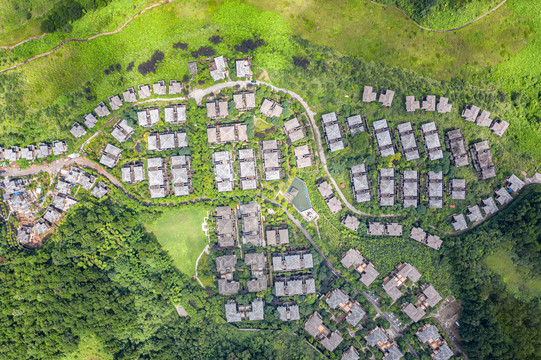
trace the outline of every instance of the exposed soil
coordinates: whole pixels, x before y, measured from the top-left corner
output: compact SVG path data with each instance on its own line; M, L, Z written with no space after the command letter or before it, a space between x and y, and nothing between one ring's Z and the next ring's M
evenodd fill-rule
M221 36L217 35L215 35L211 37L210 36L209 41L212 43L216 45L222 42L222 40Z
M258 48L259 47L264 45L264 40L260 39L255 39L257 40L251 39L247 39L249 40L245 40L239 45L235 45L235 50L244 53L248 53Z
M148 74L149 73L156 73L156 65L164 59L164 53L158 50L156 50L149 61L143 63L138 66L138 71L144 76Z
M174 44L173 43L173 47L174 49L187 50L188 46L188 44L186 43L179 42Z
M192 57L197 58L201 56L205 56L207 57L212 56L216 54L215 50L212 47L208 46L202 46L196 51L191 52Z

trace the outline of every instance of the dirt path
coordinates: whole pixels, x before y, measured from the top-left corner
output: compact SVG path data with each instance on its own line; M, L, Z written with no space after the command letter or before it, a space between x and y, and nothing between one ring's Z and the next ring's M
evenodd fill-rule
M32 40L36 40L41 38L47 35L48 34L44 33L39 35L31 37L21 41L20 42L13 45L7 46L0 46L0 49L5 50L12 50L17 47L27 42Z
M152 9L165 4L175 1L176 0L166 0L159 3L154 4L149 6L135 14L125 23L120 27L113 31L97 34L85 39L79 39L75 38L69 39L63 41L52 49L48 51L34 56L10 67L0 71L2 73L15 69L21 66L39 58L47 56L55 52L67 43L74 42L86 42L94 39L99 37L111 35L115 34L121 31L128 25L136 18L142 14ZM32 40L32 38L30 38L18 44L19 45L24 42Z
M507 0L504 0L500 3L494 8L483 14L479 16L475 19L471 21L466 24L456 28L445 30L438 30L425 27L421 25L411 18L406 12L399 8L393 5L382 4L372 0L370 0L371 3L377 5L384 7L388 7L393 8L399 11L403 14L412 22L417 26L422 29L428 31L440 33L444 33L453 32L464 28L472 24L494 12L497 10L507 2Z

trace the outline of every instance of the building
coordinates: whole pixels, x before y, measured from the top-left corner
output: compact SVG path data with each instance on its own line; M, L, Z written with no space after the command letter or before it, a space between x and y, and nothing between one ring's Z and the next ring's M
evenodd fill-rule
M285 122L284 123L284 130L285 132L288 136L291 142L292 143L293 143L302 139L306 136L303 126L297 118L294 118Z
M252 190L257 188L258 179L257 172L257 166L254 149L249 148L247 149L238 149L238 157L239 171L241 186L241 190Z
M138 86L138 95L140 100L146 99L151 97L151 89L150 85L146 84L141 84L139 85Z
M186 123L187 118L186 113L186 105L180 104L176 104L165 107L164 112L164 118L166 123L173 125L182 124Z
M379 175L379 188L380 206L393 206L395 202L395 175L394 168L381 168Z
M35 145L29 145L21 149L21 159L24 159L28 161L33 161L36 157L37 149Z
M435 289L432 284L425 284L421 286L421 293L417 295L417 300L415 304L408 303L404 303L402 308L403 312L409 316L413 322L417 322L425 315L427 310L437 305L442 299L440 295Z
M432 112L436 110L436 96L434 95L428 95L424 97L423 98L421 105L421 108L426 111L431 112Z
M235 246L237 238L237 230L236 217L234 211L228 206L220 206L215 209L214 214L215 222L216 226L216 230L218 245L223 248L231 248Z
M336 214L342 210L342 205L340 201L333 195L333 191L331 185L327 181L323 181L317 185L318 190L324 199L332 214Z
M478 174L481 179L488 179L496 176L495 168L493 160L489 142L486 140L474 144L470 146L471 155L473 164Z
M173 190L175 196L187 196L191 193L192 189L191 182L191 173L190 169L191 163L190 157L185 155L180 155L178 156L172 156L171 159L171 182Z
M449 189L451 194L451 198L454 200L465 200L466 192L466 180L464 179L452 179L449 184Z
M119 95L113 95L108 98L110 107L112 108L110 109L114 111L121 108L123 104L122 100Z
M360 221L355 217L348 214L348 215L345 216L342 221L342 225L353 231L357 231L360 225Z
M377 222L369 222L367 229L367 233L368 235L377 236L381 236L385 235L385 225L381 223Z
M316 312L309 316L307 321L305 322L304 327L305 331L309 333L312 337L319 341L328 351L334 351L343 340L339 330L332 332L323 324L323 320L321 316L318 312Z
M169 94L172 95L177 94L181 94L184 87L182 83L176 80L170 80L169 90ZM193 62L195 66L195 73L197 73L197 66L196 62ZM190 74L192 74L191 69L190 70Z
M480 202L482 203L482 208L486 215L491 215L496 213L497 211L498 213L498 208L493 198L492 197L488 197L490 198L484 199Z
M78 182L76 183L79 185L86 191L88 191L93 187L97 180L97 177L93 175L83 172L83 173Z
M212 119L219 119L224 118L228 116L228 105L227 101L220 100L217 100L209 102L206 103L207 111L207 116Z
M223 256L216 257L216 271L218 279L218 292L222 295L232 295L238 293L240 286L239 282L233 280L233 275L235 271L235 267L237 263L237 259L236 255L225 255Z
M198 73L198 70L197 61L192 61L188 62L188 67L190 75L192 75L192 77L193 79L193 75L194 75Z
M377 327L368 334L365 338L369 346L377 347L381 351L386 355L382 358L385 360L400 360L403 356L398 347L388 336L383 328Z
M390 131L386 118L381 120L376 121L372 124L373 128L374 134L376 138L381 157L391 156L395 155L394 145L393 145Z
M504 186L506 186L511 192L516 193L520 191L524 186L524 182L515 175L513 174L507 178L504 182Z
M355 115L347 118L346 120L350 135L350 136L354 136L356 134L360 132L365 132L366 117L364 117L360 115Z
M503 120L495 120L490 127L490 130L492 130L494 134L501 137L506 131L509 126L509 123Z
M239 322L243 320L254 321L264 320L264 302L261 298L257 298L249 305L239 305L237 310L237 304L231 299L225 306L226 321L230 323L235 322Z
M403 230L403 225L398 223L388 223L386 226L386 233L384 233L388 236L402 236Z
M458 130L453 130L446 133L446 145L450 152L450 158L453 165L457 167L465 166L469 164L469 159L468 155L465 141L464 136L462 130L456 129Z
M440 113L450 113L452 109L452 104L449 103L449 99L445 97L440 97L440 99L437 106L437 112Z
M450 220L451 218L451 224L453 227L455 231L462 231L467 229L468 227L466 221L466 220L463 214L453 214L455 215L451 215Z
M379 100L378 100L382 105L386 107L390 107L392 104L393 99L395 94L395 92L391 90L385 90L380 93Z
M92 195L99 199L100 199L109 193L110 190L108 186L104 182L100 182L99 184L92 189L91 194Z
M94 127L97 123L97 118L92 113L88 113L83 116L84 122L86 127L90 129Z
M353 266L355 270L360 274L360 281L366 286L370 286L377 277L379 273L375 268L373 264L363 257L361 253L356 249L349 249L346 253L342 254L341 264L348 269Z
M312 166L312 159L310 149L308 145L301 145L303 146L295 147L294 150L294 154L296 158L296 166L300 169Z
M363 102L367 102L367 103L376 101L377 95L372 86L364 86L363 92L363 96L362 98Z
M477 117L476 122L477 125L483 127L488 127L491 125L492 121L492 119L490 119L490 112L483 110L479 116Z
M215 82L217 81L224 80L227 78L228 74L228 70L225 58L223 56L219 56L210 60L209 68L210 74L212 78Z
M427 323L424 327L419 328L416 334L419 340L423 343L427 344L433 352L432 359L437 360L449 360L454 354L445 340L440 334L436 326Z
M75 122L72 127L70 131L70 132L74 137L79 138L85 135L86 133L86 131L84 127L77 122Z
M412 127L411 122L402 123L397 126L398 135L401 145L403 154L406 160L409 161L419 159L419 151L413 128Z
M260 207L257 203L254 202L246 204L239 204L239 215L241 219L242 231L242 241L244 245L249 243L256 247L265 247L265 243L263 237L262 231L261 216L261 211Z
M282 157L280 151L280 146L277 139L272 140L264 140L262 143L263 164L265 176L265 180L269 181L274 180L279 180L282 176Z
M65 141L55 140L52 144L52 149L53 155L58 156L62 155L66 153L68 149L67 143Z
M271 227L266 230L266 240L267 246L279 246L289 244L289 232L287 226L285 227Z
M132 184L143 181L145 180L144 169L143 165L141 164L132 164L130 165L124 166L121 170L122 181L126 183Z
M153 91L155 95L166 95L167 93L166 85L164 80L159 80L158 82L153 84Z
M110 115L110 112L108 108L105 104L104 102L100 102L94 110L98 117L105 117Z
M168 132L164 133L156 133L148 135L147 142L149 151L162 151L169 150L186 147L188 146L187 139L187 134L184 132Z
M439 250L442 244L442 240L439 236L431 234L427 234L422 228L412 227L410 234L410 238L416 241L426 245L436 250Z
M512 201L512 197L508 191L503 187L495 191L495 198L498 203L502 206L506 205L507 204Z
M255 108L256 104L255 94L252 92L244 92L242 93L238 93L233 95L233 99L235 104L235 108L239 111L245 111L250 110Z
M339 308L346 315L345 319L352 327L356 327L366 314L359 303L351 298L340 289L336 289L326 295L326 301L331 309L335 309Z
M287 297L299 295L305 295L312 294L316 292L315 281L311 275L297 275L289 277L275 277L275 295L278 297Z
M113 168L118 162L121 156L121 149L115 146L108 143L102 153L101 160L100 158L100 163L110 168Z
M147 161L147 168L148 182L151 198L162 198L166 196L168 186L166 176L166 166L165 162L163 158L148 158Z
M416 97L414 96L406 96L406 101L405 103L407 112L413 112L419 109L420 107L420 102L414 98Z
M295 321L300 319L299 306L295 303L283 303L282 305L277 307L277 311L279 314L281 322L282 321Z
M129 126L127 120L123 119L122 119L114 126L112 131L111 134L115 139L121 143L125 142L126 141L132 136L135 131L132 127Z
M133 87L131 87L122 93L122 94L124 101L124 102L131 103L137 102L137 96Z
M217 188L219 192L225 192L232 191L234 186L234 172L232 162L232 155L230 151L221 151L213 153L213 159L215 178Z
M252 76L251 63L250 58L246 58L248 59L240 59L236 60L235 65L236 63L236 73L238 78L249 78Z
M42 143L41 142L38 146L37 153L37 158L40 159L44 158L51 155L51 149L49 145Z
M297 251L283 253L277 253L273 254L272 258L273 266L273 271L276 272L289 271L287 272L298 271L302 271L307 270L313 268L313 257L311 252L306 250L301 250Z
M20 159L20 148L17 146L12 146L14 147L9 148L4 151L4 160L10 163L13 162L14 162Z
M365 163L361 164L355 165L350 169L350 179L353 192L353 197L357 203L367 202L371 200L371 194L370 189L367 169Z
M415 283L420 279L421 275L417 269L413 266L407 263L400 263L388 276L384 278L383 283L383 288L389 297L394 301L395 301L402 296L402 292L398 289L408 280L409 280Z
M422 125L421 128L425 144L426 151L428 154L431 161L437 160L443 158L443 152L438 131L435 122L431 122Z
M468 206L467 217L469 221L474 223L482 220L483 218L479 206L475 205L471 206Z
M325 134L326 141L330 152L336 152L334 151L344 150L345 146L341 129L337 118L336 113L332 112L333 113L324 114L321 119L323 127Z
M141 110L137 112L139 126L144 127L150 127L156 124L160 119L159 110L156 108L146 108L148 109Z
M419 198L419 182L418 171L414 170L409 171L404 171L402 179L402 189L403 207L406 208L412 207L416 208L418 206Z
M207 138L209 143L214 144L219 144L229 142L244 142L248 141L247 132L247 126L242 123L238 123L234 124L221 125L209 126L207 129Z
M402 311L414 322L418 322L420 320L426 315L426 311L425 311L421 308L414 305L410 303L404 303L402 307Z
M267 263L267 259L266 254L260 253L246 253L245 256L245 264L250 267L251 273L253 279L248 281L247 284L248 292L257 292L266 290L268 287L268 278L266 274Z
M467 105L462 112L462 116L466 121L475 122L477 118L480 111L480 108L476 106Z
M358 351L352 346L350 346L343 352L341 360L358 360L360 359Z
M264 100L260 109L261 114L266 117L269 118L276 117L280 117L282 113L283 109L276 101L268 99L264 99Z
M67 211L77 204L78 202L77 200L68 195L62 194L57 194L53 199L51 203L51 206L63 212Z
M429 201L429 208L436 208L441 209L443 206L443 172L441 171L437 172L429 171L428 176L428 189L427 193Z

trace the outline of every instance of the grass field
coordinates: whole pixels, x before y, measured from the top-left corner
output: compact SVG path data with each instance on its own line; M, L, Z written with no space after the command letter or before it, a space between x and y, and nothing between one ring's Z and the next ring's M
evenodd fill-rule
M189 208L172 208L167 210L156 220L145 225L150 232L154 233L162 246L168 252L177 268L186 274L191 276L195 274L195 265L197 258L207 243L207 238L202 230L202 223L207 214L207 209L200 206L193 206Z
M78 349L74 352L63 357L62 360L113 360L114 358L113 354L107 352L103 347L103 345L97 338L94 334L90 335L86 335L80 336L80 340L79 342Z

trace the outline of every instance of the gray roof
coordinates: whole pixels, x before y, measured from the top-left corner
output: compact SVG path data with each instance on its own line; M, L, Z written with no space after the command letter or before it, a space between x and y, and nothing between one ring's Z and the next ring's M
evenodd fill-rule
M186 105L177 104L165 107L164 112L164 118L165 122L172 124L178 124L185 123L187 118L186 115Z
M110 112L108 108L105 104L104 102L100 102L94 110L98 117L104 117L110 115Z
M217 273L222 274L233 273L231 272L235 271L235 267L237 263L237 259L236 255L226 255L222 256L216 257L216 269Z
M233 170L232 161L232 156L230 151L220 151L213 154L214 169L215 175L215 179L217 186L219 192L228 191L232 191L233 187L234 174Z
M301 145L303 146L295 147L294 152L296 159L298 169L299 168L305 168L311 166L312 166L312 159L310 149L308 145Z
M394 172L394 168L380 168L380 183L379 185L380 203L381 206L394 206L395 192L394 186L395 186Z
M410 264L406 263L402 263L396 268L400 267L402 268L396 273L401 276L406 277L411 281L415 283L416 282L420 279L421 275L416 267L415 267Z
M236 60L236 73L238 78L250 77L252 74L251 68L251 64L249 59L238 59L240 60Z
M403 204L404 208L413 207L417 207L418 204L419 194L418 173L415 169L411 171L404 171L403 176L403 189L402 193L403 199Z
M480 221L483 219L480 209L477 205L473 206L469 206L468 208L468 212L467 216L469 221L471 222L475 222Z
M50 146L46 144L41 143L38 145L37 158L39 159L44 158L50 155L51 154L51 150Z
M446 133L447 146L451 154L451 159L454 165L458 167L465 166L469 164L469 158L467 152L466 145L463 133L460 129L456 129L458 130L453 130Z
M360 223L360 222L356 217L349 215L348 215L343 219L342 224L343 225L353 231L357 231L359 227Z
M109 97L109 102L110 106L113 111L117 110L121 108L123 104L122 100L119 95L113 95Z
M378 100L383 106L390 107L392 104L393 99L395 94L395 92L391 90L385 90L380 93L379 100Z
M480 108L476 106L469 106L469 105L465 107L462 113L462 117L467 121L473 122L476 120L480 110Z
M363 93L363 102L372 102L376 100L377 95L372 86L364 86Z
M150 108L142 110L141 110L137 112L138 120L138 124L143 127L150 127L154 125L160 120L159 111L158 109L154 108Z
M37 223L34 226L33 230L39 235L41 235L45 233L50 230L50 226L42 219L39 219Z
M344 306L350 299L350 297L343 292L343 291L339 289L335 289L326 296L326 301L329 306L331 309L335 309L340 306Z
M283 253L273 254L272 260L273 264L273 269L275 272L286 271L296 271L305 270L313 268L313 258L310 252L297 251L292 253Z
M365 337L366 340L369 346L377 346L378 343L383 343L387 341L389 339L387 335L384 331L384 330L379 327L377 327Z
M442 299L441 295L437 292L432 284L426 284L423 290L424 295L427 297L426 302L430 307L435 307Z
M354 327L363 319L366 314L366 313L362 308L359 303L355 302L354 302L349 314L346 318L346 320L350 325Z
M155 95L166 95L167 93L166 85L164 80L159 80L158 82L153 84L153 91Z
M419 109L420 107L420 102L417 100L415 100L415 96L406 96L406 103L405 101L406 107L406 111L409 112L414 112L414 111Z
M98 198L101 198L107 194L110 190L108 186L103 182L100 182L99 184L92 189L91 194L92 195Z
M395 153L390 131L386 119L383 119L376 121L372 124L380 153L382 157L393 156Z
M403 231L403 225L398 223L388 223L386 226L386 234L389 236L401 236Z
M524 186L524 182L515 175L513 174L507 178L505 182L508 189L512 191L512 192L516 192L520 191L523 187Z
M482 208L486 215L490 215L496 213L498 210L498 208L493 198L491 197L482 200L483 204Z
M93 175L85 173L83 175L78 183L79 184L81 185L84 190L89 191L95 183L97 179L97 177Z
M449 99L445 97L440 97L440 99L437 106L437 111L440 113L447 113L451 112L452 108L452 104L449 103Z
M100 160L100 163L107 166L111 168L115 166L118 162L120 158L121 154L121 149L113 145L108 143L103 151L102 156Z
M138 85L138 95L140 99L146 99L150 97L151 95L151 89L150 85L146 84L142 84Z
M505 205L510 202L512 201L512 197L507 190L503 187L495 191L496 197L496 201L501 205Z
M225 59L223 56L221 56L211 59L211 60L209 68L210 74L212 78L215 82L217 81L224 80L226 79L227 67Z
M364 123L363 119L361 115L355 115L347 118L347 123L350 133L351 136L354 136L356 133L365 131Z
M483 127L488 127L491 125L492 121L492 119L490 119L490 112L483 110L479 116L477 117L476 122L477 125Z
M456 231L459 231L464 230L468 228L466 221L466 220L463 214L455 214L451 216L452 220L451 223L453 227Z
M137 97L134 88L132 87L123 92L123 98L125 102L131 102L129 103L137 102Z
M251 321L264 320L264 303L262 299L258 298L252 302L251 306L251 310L248 314L248 319Z
M276 296L280 297L311 294L316 292L315 285L315 280L311 277L303 277L298 279L276 278L275 285L275 292Z
M503 120L495 120L490 127L490 128L496 135L501 137L506 131L509 126L509 123Z
M342 265L346 268L350 268L352 266L357 266L362 264L365 260L361 253L356 249L349 249L343 256L341 260Z
M352 346L350 346L347 350L343 352L341 360L359 360L360 358L357 350Z
M333 191L331 185L326 181L323 182L317 185L318 190L324 199L326 199L333 195Z
M434 208L443 208L443 175L442 171L439 172L429 171L428 178L428 189L429 207Z
M447 343L446 343L441 346L436 351L433 355L433 359L436 360L448 360L454 355L452 351Z
M411 122L401 123L401 124L397 125L397 128L402 149L405 157L407 161L415 160L419 158L419 153L417 144Z
M436 109L436 96L434 95L428 95L426 96L425 96L422 102L422 109L426 111L435 111Z
M182 91L183 86L182 83L176 80L170 80L169 90L169 94L180 94Z
M396 345L392 345L387 351L387 355L384 358L384 360L398 360L402 358L403 356L403 355L400 351Z
M77 122L75 122L72 127L70 131L70 132L74 137L79 138L85 135L86 133L86 131L84 127Z
M260 109L261 112L263 116L268 117L280 117L282 113L283 109L278 103L273 100L265 99L264 100Z
M268 279L266 275L261 275L254 279L250 280L247 282L247 286L248 292L258 292L262 291L267 290L268 286Z
M97 121L97 118L92 113L88 113L83 116L84 122L87 127L87 128L91 129L92 128L96 125Z
M233 95L233 101L234 99L236 109L240 111L243 111L255 108L256 104L255 94L252 92L245 92L241 93L238 93Z
M250 266L252 271L261 271L265 269L266 265L266 258L265 254L261 253L247 253L245 256L245 265Z
M491 178L496 176L495 169L489 142L486 140L474 144L470 147L472 158L473 164L479 175L480 179L486 179Z
M228 102L224 101L217 100L212 102L207 102L206 107L207 105L207 116L210 118L215 119L224 118L228 116Z
M61 155L65 153L68 149L66 142L57 140L54 140L52 144L52 151L55 156Z
M408 315L413 322L418 322L426 313L421 307L417 307L410 303L409 303L402 309L405 314Z
M434 325L430 325L420 331L416 334L419 339L422 343L427 343L432 340L433 341L440 339L441 336L436 326Z
M144 169L142 165L129 165L131 166L123 167L121 170L122 177L122 181L128 183L133 183L142 181L145 179L144 170Z
M266 232L266 238L267 246L276 246L286 244L290 243L289 242L289 235L288 228L271 228L273 229L268 229Z
M48 207L43 217L46 220L51 224L54 224L61 216L62 215L61 212L53 207Z
M237 306L235 302L231 301L225 304L225 313L227 322L231 323L232 322L240 322L241 320L241 315L237 310Z
M299 308L297 304L285 304L287 305L277 307L277 310L279 314L281 322L282 321L295 321L300 319L300 317Z
M284 129L290 140L293 143L302 139L306 136L304 130L304 129L297 118L294 118L290 120L285 122L284 123Z
M437 160L443 158L443 153L438 131L435 122L425 123L421 126L425 142L425 144L430 160Z
M360 281L366 286L370 286L375 279L376 279L379 274L379 272L377 271L372 263L368 263L361 275ZM359 271L359 269L356 270Z
M382 223L376 222L370 222L368 225L367 230L367 234L370 235L377 236L381 236L385 234L385 227Z
M122 143L129 139L135 131L132 127L129 126L127 120L123 119L120 121L115 125L111 134L114 137L121 143Z
M451 198L457 200L465 200L466 188L466 180L464 179L451 179L450 184Z

